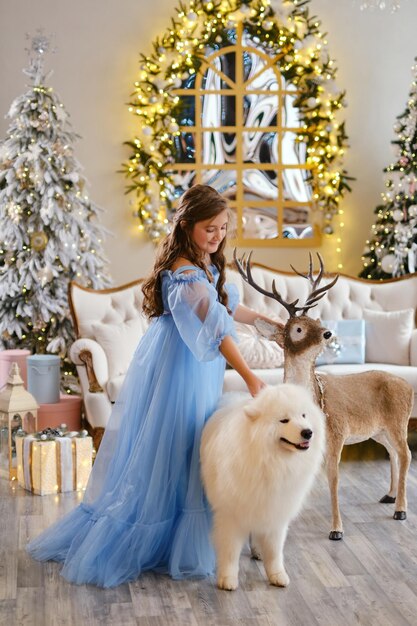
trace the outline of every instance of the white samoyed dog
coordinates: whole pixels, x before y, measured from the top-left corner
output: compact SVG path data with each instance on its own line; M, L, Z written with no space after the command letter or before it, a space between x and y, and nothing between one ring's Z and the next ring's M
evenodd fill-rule
M217 584L220 589L233 590L238 586L239 557L243 546L250 536L256 552L261 555L270 584L286 587L290 581L284 567L283 550L289 523L298 513L319 469L323 457L325 441L325 417L304 387L291 384L265 387L256 397L243 400L232 406L225 406L215 412L204 427L201 444L201 467L203 484L213 511L213 538L217 562Z

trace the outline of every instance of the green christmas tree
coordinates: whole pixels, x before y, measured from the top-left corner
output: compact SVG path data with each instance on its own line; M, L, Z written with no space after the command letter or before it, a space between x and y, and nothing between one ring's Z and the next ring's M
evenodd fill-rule
M376 279L385 279L416 272L417 263L417 64L412 67L413 79L405 111L398 118L394 128L398 138L392 142L396 147L397 159L393 164L386 168L386 189L382 195L383 203L374 209L377 216L376 222L372 227L372 238L367 241L362 258L364 267L360 274L362 278Z
M74 157L72 145L77 136L70 128L67 113L52 88L47 86L44 71L44 57L49 48L50 40L39 31L31 40L29 68L23 71L31 79L28 91L14 100L7 115L11 121L6 138L0 146L0 348L28 348L34 353L48 352L58 354L67 362L67 351L75 337L68 304L68 284L73 280L91 288L101 288L110 284L105 269L106 261L102 252L103 229L97 222L98 208L87 197L81 167Z

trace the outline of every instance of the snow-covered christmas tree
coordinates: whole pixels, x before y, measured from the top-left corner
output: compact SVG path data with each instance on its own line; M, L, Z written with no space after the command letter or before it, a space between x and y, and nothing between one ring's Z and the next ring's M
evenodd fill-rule
M360 274L361 277L373 279L385 279L416 272L417 268L417 63L412 67L413 79L405 111L398 117L394 129L398 137L393 143L396 147L397 154L395 163L386 168L386 190L382 195L383 203L375 208L377 219L373 227L372 238L367 241L362 258L364 267Z
M45 85L49 75L44 74L44 58L51 42L39 30L37 35L30 39L29 66L24 72L31 80L28 91L14 100L6 117L11 120L6 139L0 143L0 348L28 348L35 353L49 352L61 355L64 361L74 335L68 304L68 283L73 280L91 288L103 288L109 284L102 247L104 230L97 222L98 207L89 200L85 188L86 183L80 165L74 157L72 145L77 136L71 129L65 108L51 87Z

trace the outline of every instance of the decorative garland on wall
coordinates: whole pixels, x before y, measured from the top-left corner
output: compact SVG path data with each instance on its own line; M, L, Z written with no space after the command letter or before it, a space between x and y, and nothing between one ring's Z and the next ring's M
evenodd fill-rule
M341 167L347 144L344 122L340 123L336 119L338 111L346 105L345 92L339 90L335 83L336 67L329 54L324 34L320 32L320 23L314 16L310 17L308 8L309 0L282 0L281 6L273 10L269 0L223 0L219 2L195 0L186 5L181 3L165 34L153 42L153 52L148 56L141 55L140 71L128 110L138 117L138 130L136 136L126 143L132 150L130 158L123 165L123 171L129 180L127 191L135 193L135 215L139 220L139 229L147 232L152 240L157 241L170 230L168 215L172 209L173 173L169 171L169 165L175 162L174 138L180 135L179 125L180 97L175 93L200 67L207 53L228 45L227 33L241 20L255 43L270 55L279 55L279 70L284 79L294 85L300 93L295 103L299 110L301 123L296 140L306 144L313 198L323 215L322 230L325 234L333 234L332 218L339 213L339 203L349 188L347 172ZM159 203L151 202L159 195Z

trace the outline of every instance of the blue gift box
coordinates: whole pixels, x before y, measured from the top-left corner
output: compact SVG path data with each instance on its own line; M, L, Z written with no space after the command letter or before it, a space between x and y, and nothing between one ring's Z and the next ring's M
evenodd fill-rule
M330 342L316 360L316 365L352 363L355 364L360 364L365 362L365 322L362 318L357 320L336 320L338 321L324 320L321 321L322 325L330 330L334 334Z
M27 358L27 370L28 390L36 399L39 404L49 404L59 402L60 394L60 360L59 356L51 355L32 355Z

